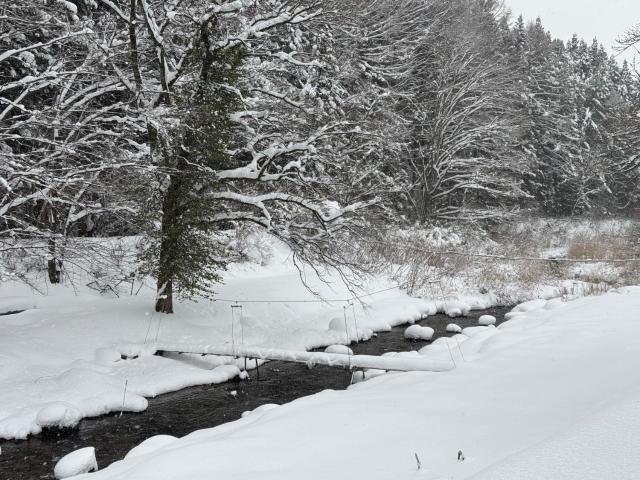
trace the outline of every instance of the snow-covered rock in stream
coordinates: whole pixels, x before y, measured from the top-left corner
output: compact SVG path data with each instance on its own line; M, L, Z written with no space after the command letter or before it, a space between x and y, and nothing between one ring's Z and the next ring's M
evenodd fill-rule
M484 326L495 325L496 321L495 317L491 315L483 315L479 317L478 322L479 325Z
M143 455L154 451L161 447L171 444L179 438L169 435L156 435L148 438L132 449L125 455L126 459Z
M434 329L430 327L424 327L420 325L412 325L405 330L404 335L405 339L416 340L431 340L434 334Z
M55 402L48 404L38 411L36 418L36 423L42 428L50 427L71 428L75 427L79 422L83 416L81 411L74 406L64 402Z
M353 350L347 346L343 345L331 345L327 347L326 347L324 351L325 353L342 354L349 355L353 355Z
M85 447L67 454L58 461L54 468L54 476L59 480L98 470L94 447Z
M447 325L446 330L447 332L452 333L460 333L462 332L462 328L458 325L454 323L451 323Z

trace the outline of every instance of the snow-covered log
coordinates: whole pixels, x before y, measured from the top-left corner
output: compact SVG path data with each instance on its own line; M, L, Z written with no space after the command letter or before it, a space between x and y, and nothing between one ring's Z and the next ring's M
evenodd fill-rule
M159 352L172 352L230 356L301 363L311 366L320 365L349 368L362 368L392 371L448 371L455 367L451 363L420 358L361 355L352 355L333 353L298 351L227 345L205 345L158 343L153 347Z

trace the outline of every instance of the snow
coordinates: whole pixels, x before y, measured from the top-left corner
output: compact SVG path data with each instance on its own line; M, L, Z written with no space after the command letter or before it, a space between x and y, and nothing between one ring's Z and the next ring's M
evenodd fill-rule
M3 313L21 311L36 308L36 300L32 298L28 297L10 296L3 296L3 298L0 298L0 313Z
M258 407L251 411L246 411L241 414L241 417L244 418L251 415L251 416L255 417L255 416L273 409L278 407L280 406L276 404L272 404L268 403L269 404L264 404Z
M140 456L148 454L157 450L161 447L166 446L178 440L177 437L169 435L157 435L149 438L145 440L135 447L128 452L125 456L125 458L131 458Z
M189 386L224 382L240 374L244 362L242 358L172 354L155 356L157 344L198 345L217 345L264 349L276 348L298 352L370 338L377 331L385 331L402 324L413 323L446 307L442 300L412 298L385 278L371 278L358 293L382 292L352 302L353 294L334 271L323 272L327 283L321 281L310 268L303 272L307 282L321 298L306 289L287 249L273 241L255 248L255 260L231 265L224 275L224 284L216 286L217 298L231 301L178 302L175 315L166 316L153 313L153 285L144 285L137 296L123 290L118 298L110 298L83 287L83 277L76 277L72 285L35 284L48 295L40 295L13 281L0 282L0 311L26 310L18 314L0 316L0 439L23 439L43 430L37 419L38 413L52 403L64 404L74 419L78 411L81 418L122 411L140 412L147 408L147 398ZM432 362L426 359L393 359L395 367L413 365L440 370L451 368L451 360ZM491 300L491 296L478 294L460 300L450 299L448 304L468 308ZM234 320L234 335L232 339L231 305L236 302L243 307ZM387 364L366 360L369 367L386 368ZM264 300L264 303L242 303L246 300ZM61 423L68 422L60 415Z
M478 320L478 324L484 326L494 325L496 323L496 319L494 316L490 315L481 315Z
M233 352L242 358L285 361L290 362L304 363L311 368L316 365L339 366L347 368L370 368L394 371L444 371L452 368L449 364L420 357L414 358L407 358L400 353L394 356L398 358L390 358L391 355L354 355L319 352L310 352L303 350L288 350L273 348L261 348L241 346L237 347L220 345L192 344L157 344L158 351L178 351L190 353L198 353L202 355L220 355L229 356ZM420 327L424 329L420 334L424 337L433 335L433 329L426 327ZM237 370L237 366L226 366ZM226 367L222 366L215 369L217 370Z
M438 302L437 307L439 312L445 313L448 316L453 318L468 315L472 307L466 302L457 300L447 300L443 302ZM488 308L486 307L478 307L481 308Z
M351 383L354 384L369 380L378 376L385 375L387 374L387 371L378 369L369 369L365 370L360 370L353 372L352 376Z
M63 479L76 476L85 473L98 470L94 447L85 447L67 454L58 461L54 468L54 474L57 479Z
M348 355L353 355L353 350L350 348L344 345L331 345L324 349L325 354L326 353L334 353Z
M640 391L637 390L621 401L613 401L602 410L576 424L552 438L505 459L505 461L474 476L472 480L535 480L543 478L556 478L564 480L634 479L640 470L638 434L640 430Z
M518 313L526 312L542 308L547 304L547 300L543 299L534 299L520 304L515 307L512 311Z
M124 460L78 480L113 480L137 478L206 480L212 478L278 480L344 478L364 478L368 480L411 479L419 475L429 479L518 480L549 478L556 480L591 480L606 478L635 478L640 467L637 433L640 428L640 385L636 376L640 366L637 345L640 327L640 287L622 289L600 296L566 301L562 307L530 309L497 327L474 326L451 338L444 337L418 352L404 354L429 359L455 358L456 368L443 373L417 372L377 375L344 391L329 390L210 429L199 430L146 455ZM422 461L422 471L416 471L415 453ZM465 461L458 461L458 451L464 451Z
M100 348L96 350L95 359L96 363L109 364L114 363L120 361L122 358L122 354L117 350L113 348Z
M434 329L430 327L426 327L419 325L412 325L405 330L404 335L405 339L420 340L431 340L434 334Z
M462 332L462 328L458 325L454 323L451 323L447 325L446 330L447 332L452 333L460 333Z
M76 426L82 418L82 414L78 409L71 405L60 402L55 402L45 406L36 414L36 423L41 427L54 427L71 428Z

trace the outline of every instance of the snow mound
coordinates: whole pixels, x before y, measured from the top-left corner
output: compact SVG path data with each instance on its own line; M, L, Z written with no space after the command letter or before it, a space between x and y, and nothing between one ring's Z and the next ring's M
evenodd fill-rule
M479 325L484 326L495 325L496 321L495 317L491 315L483 315L479 317L478 322Z
M157 435L149 438L145 440L138 445L132 449L126 454L124 458L129 458L136 457L150 453L160 448L170 444L179 439L178 438L170 435Z
M61 458L54 467L54 476L59 480L98 470L94 447L86 447L72 452Z
M447 325L446 330L447 332L452 333L460 333L462 332L462 328L458 325L454 323L451 323Z
M519 317L523 316L526 313L524 312L516 312L512 311L505 314L504 317L505 320L510 320Z
M416 340L431 340L434 334L434 329L430 327L425 327L418 325L412 325L405 330L404 335L405 339Z
M253 410L243 412L241 415L242 419L250 415L252 415L267 411L272 410L280 406L280 405L276 404L269 403L261 405Z
M323 351L326 353L336 354L353 355L353 350L350 348L344 345L330 345Z
M493 307L498 304L498 298L496 294L490 293L484 293L486 294L467 295L463 295L458 297L458 301L459 301L469 306L471 310L485 310Z
M36 416L36 423L41 427L54 427L71 428L76 426L83 416L81 411L72 405L62 402L53 402L40 409Z
M438 302L438 312L443 313L452 318L468 315L471 309L471 307L467 302L459 300L447 300L443 302Z
M542 299L535 299L520 304L513 308L511 312L527 312L540 309L544 307L548 300Z

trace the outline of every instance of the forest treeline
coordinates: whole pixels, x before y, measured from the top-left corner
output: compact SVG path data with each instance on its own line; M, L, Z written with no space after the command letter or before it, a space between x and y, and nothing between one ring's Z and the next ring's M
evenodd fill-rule
M171 312L174 292L187 296L205 293L229 259L227 231L247 223L265 229L288 244L300 260L339 266L350 262L337 246L347 235L382 226L448 221L498 220L523 209L561 216L582 214L631 215L640 207L640 81L631 65L618 62L596 39L589 43L575 36L567 42L552 37L539 19L531 24L511 19L498 0L51 0L4 3L0 12L0 251L26 249L47 259L49 281L60 282L67 238L94 236L137 235L144 239L141 268L158 279L157 311Z

